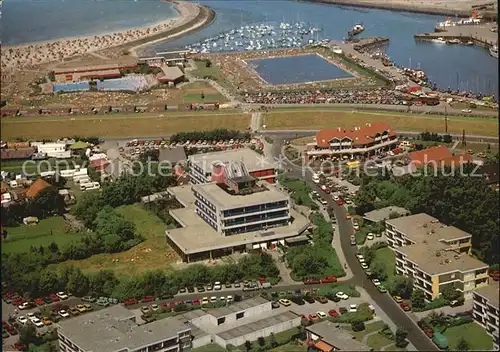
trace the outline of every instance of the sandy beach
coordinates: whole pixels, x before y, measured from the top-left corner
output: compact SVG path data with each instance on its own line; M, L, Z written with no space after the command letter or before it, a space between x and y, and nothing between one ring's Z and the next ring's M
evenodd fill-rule
M162 32L166 32L190 22L199 15L201 8L198 4L180 1L175 3L175 7L178 13L176 17L167 20L147 27L129 29L124 31L85 37L59 39L59 40L34 43L17 46L7 46L2 48L1 59L1 69L4 70L24 68L29 69L48 62L59 61L72 57L111 48L117 46L121 46L128 43L132 43L151 36L156 36Z

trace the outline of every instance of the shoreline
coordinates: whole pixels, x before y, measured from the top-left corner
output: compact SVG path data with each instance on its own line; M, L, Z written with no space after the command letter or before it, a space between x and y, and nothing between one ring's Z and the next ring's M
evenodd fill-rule
M172 36L176 36L200 29L211 23L215 17L215 12L207 7L195 3L180 1L171 1L178 15L157 23L139 27L97 35L58 39L14 46L2 46L2 70L8 70L35 67L57 61L64 62L76 57L108 50L123 49L135 53L135 49L148 44L165 40Z
M300 2L306 2L327 4L341 6L360 8L386 10L396 12L402 12L417 13L431 15L449 16L467 18L471 16L472 9L457 9L438 7L427 4L418 3L411 0L407 2L399 1L393 2L377 0L297 0Z

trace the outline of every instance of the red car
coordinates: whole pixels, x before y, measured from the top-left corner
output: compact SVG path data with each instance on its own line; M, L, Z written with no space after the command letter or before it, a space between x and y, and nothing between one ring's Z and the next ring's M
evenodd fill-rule
M426 335L430 338L432 338L434 333L433 334L433 330L427 327L424 327L423 330Z
M308 317L310 321L314 322L314 321L318 320L318 316L315 314L310 314Z
M337 278L334 276L328 276L326 277L322 279L321 278L321 283L335 283L337 282Z
M40 306L45 304L45 301L41 298L35 298L34 301L36 304Z
M53 293L49 295L49 298L54 302L59 302L60 300L60 298L55 294Z
M169 310L169 309L171 310L167 302L162 302L161 305L162 310L165 311Z
M138 303L137 299L135 298L130 298L132 299L128 299L123 302L125 306L136 304Z
M405 311L410 311L411 309L411 308L407 302L402 302L400 305L401 308Z
M342 199L338 199L336 202L338 206L342 206L343 204L343 200Z
M332 310L329 310L328 314L332 317L338 317L339 315L339 313L334 309L330 309Z
M199 299L196 299L192 301L193 305L197 306L201 304L200 303Z
M303 314L299 315L301 316L302 321L308 321L309 319Z
M26 345L18 343L15 343L14 346L16 350L21 351L28 351L28 349Z
M153 296L146 296L140 301L144 303L148 302L151 302L155 300L155 297Z

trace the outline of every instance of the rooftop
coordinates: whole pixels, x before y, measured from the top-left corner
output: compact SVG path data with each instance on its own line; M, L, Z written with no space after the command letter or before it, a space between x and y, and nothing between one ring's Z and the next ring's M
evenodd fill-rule
M339 140L346 139L351 140L353 145L362 145L374 142L375 138L384 135L394 136L397 134L391 128L389 124L382 122L377 122L373 123L368 123L363 126L352 129L344 129L340 127L335 129L323 129L316 133L316 137L317 145L321 147L330 147L330 141L335 138Z
M269 316L265 318L245 324L217 334L221 338L227 341L243 336L260 331L285 322L293 320L300 319L300 317L294 313L290 311L286 311L276 315Z
M63 321L59 323L58 331L70 340L80 348L86 351L101 352L113 352L124 349L136 349L146 345L151 344L163 338L176 337L178 333L189 330L191 328L177 319L163 319L150 323L142 325L138 325L131 320L135 318L135 314L121 305L117 305L108 308Z
M39 178L30 186L26 192L26 196L30 198L34 198L35 197L43 190L51 186L49 183L41 178Z
M258 188L258 191L252 193L240 195L227 193L228 192L215 183L198 184L193 186L193 190L221 209L231 209L274 202L290 200L288 196L277 189L272 185L266 182L262 182Z
M185 152L184 147L175 147L173 148L161 148L159 152L159 161L164 163L169 162L173 165L177 164L179 162L188 160Z
M259 296L246 300L234 303L228 306L220 308L208 309L207 313L217 318L223 317L235 313L240 312L247 309L265 304L270 303L269 301Z
M336 327L337 324L328 321L324 321L307 327L305 329L321 338L321 340L336 348L336 349L350 351L370 351L370 347L361 342L357 341L350 333L343 329Z
M184 74L180 68L176 66L169 67L169 66L164 65L160 67L162 68L163 73L160 78L162 79L175 80L180 78L184 76Z
M500 307L499 301L500 293L500 285L497 281L481 288L476 289L474 293L478 294L487 299L489 304L497 308L498 310Z
M449 166L457 166L463 163L472 162L472 157L468 154L458 155L454 155L450 152L446 146L442 145L408 153L412 164L416 167L421 167L427 164L432 163L436 163L435 167L444 165Z
M431 240L438 241L448 241L457 240L457 239L470 237L472 235L453 226L448 226L441 223L436 218L424 213L417 214L393 219L386 220L386 223L391 225L401 232L410 240L415 243L420 243Z
M430 242L426 243L423 243L400 247L395 250L407 255L407 259L418 265L419 268L430 275L437 275L455 271L466 272L479 269L488 268L487 264L467 254L459 254L459 253L449 249L448 245L438 242Z
M401 207L393 206L389 206L383 208L374 210L364 214L364 218L372 222L378 222L383 221L389 219L390 214L392 213L396 213L401 216L410 214L410 212L406 209Z
M194 205L195 199L191 189L191 185L172 187L167 190L186 208L170 210L170 214L184 227L166 230L168 237L186 254L198 253L216 249L226 248L238 245L251 245L255 242L264 240L284 239L282 238L294 237L306 230L310 223L307 218L292 209L290 210L290 214L294 221L290 225L276 228L266 231L258 231L241 234L233 235L225 237L220 234L211 227L196 214Z
M204 153L190 156L189 160L192 164L196 164L198 166L206 173L212 173L212 167L213 163L217 162L221 163L235 161L243 161L248 171L251 172L275 168L275 163L271 160L248 148L238 148L236 149L228 150L220 152Z

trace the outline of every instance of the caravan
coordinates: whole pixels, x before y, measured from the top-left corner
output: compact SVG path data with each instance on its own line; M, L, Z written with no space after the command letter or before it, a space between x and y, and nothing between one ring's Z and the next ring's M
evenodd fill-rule
M98 189L100 188L100 186L99 182L90 182L88 183L84 183L80 185L80 190L82 191Z

